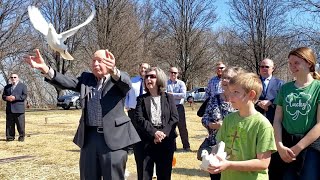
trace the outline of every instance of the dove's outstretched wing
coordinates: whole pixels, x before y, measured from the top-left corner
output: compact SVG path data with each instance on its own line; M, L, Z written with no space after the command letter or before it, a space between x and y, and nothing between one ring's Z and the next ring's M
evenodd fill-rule
M91 21L94 17L96 12L95 9L92 9L92 11L90 15L86 20L86 21L79 25L71 29L61 33L59 35L61 39L61 42L63 42L69 37L73 35L82 27L86 25L91 22Z
M49 27L48 23L42 15L38 8L34 6L28 6L28 12L30 20L34 27L36 29L46 36L47 36Z

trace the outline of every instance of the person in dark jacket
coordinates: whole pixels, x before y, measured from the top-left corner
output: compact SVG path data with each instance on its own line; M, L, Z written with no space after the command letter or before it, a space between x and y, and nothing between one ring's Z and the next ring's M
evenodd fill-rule
M23 142L25 137L25 101L27 97L27 86L20 81L19 82L19 77L16 73L12 73L10 77L10 81L11 83L5 86L3 92L2 99L7 102L6 105L6 141L13 141L15 138L15 125L17 125L17 129L19 134L18 142L19 141Z
M107 50L98 50L93 55L91 63L92 73L88 72L84 72L77 78L73 78L59 73L46 65L40 54L39 50L36 50L36 56L25 56L25 61L34 68L39 69L47 77L46 81L58 88L72 90L80 93L80 97L82 106L82 114L79 122L79 126L73 142L81 148L80 155L80 179L101 179L110 180L115 179L120 180L124 180L125 168L128 155L127 147L140 141L140 139L130 119L124 112L124 104L126 95L131 86L130 79L128 74L117 69L115 65L115 59L111 52Z
M167 180L171 179L172 165L175 143L175 139L177 135L175 131L176 126L179 120L179 117L175 103L174 97L172 95L165 92L167 78L164 72L160 68L154 67L147 70L144 79L145 90L147 93L142 95L137 98L137 103L135 116L135 120L137 124L137 130L141 138L141 142L136 144L134 149L137 166L138 180L151 180L153 173L153 167L156 163L156 172L158 180Z

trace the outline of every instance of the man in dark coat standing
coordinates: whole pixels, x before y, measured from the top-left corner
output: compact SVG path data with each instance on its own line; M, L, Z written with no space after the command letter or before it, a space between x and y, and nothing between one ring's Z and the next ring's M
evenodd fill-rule
M82 106L82 113L77 131L73 142L81 148L80 155L80 179L92 179L119 180L124 180L125 169L127 158L127 147L140 141L140 139L130 119L124 112L124 104L126 95L131 86L130 79L127 73L121 71L116 68L114 56L107 50L99 50L94 53L91 63L92 73L88 72L84 72L77 78L73 78L59 73L46 65L40 54L39 50L36 50L36 56L25 56L24 58L28 64L42 72L46 77L46 81L56 87L63 89L67 89L80 92L80 98Z
M265 59L263 60L262 60L259 67L260 77L263 86L263 90L256 105L256 109L261 113L266 116L266 117L270 122L272 125L275 113L276 106L274 103L274 101L280 89L280 88L284 83L284 81L277 78L273 76L274 67L274 63L273 60L269 59ZM269 168L269 179L278 179L278 177L282 177L281 175L282 171L281 170L283 167L282 161L278 153L278 152L272 154L270 163Z
M10 81L11 83L5 86L3 92L2 99L7 102L6 105L6 141L13 141L15 138L15 124L17 125L17 129L19 134L19 136L18 140L22 142L23 140L24 142L25 134L25 100L27 97L27 89L26 85L19 81L19 78L17 74L13 73L10 77Z
M273 120L276 106L274 105L274 101L280 89L280 88L284 83L284 81L279 79L273 75L274 68L274 64L273 60L269 59L266 59L262 60L259 67L260 77L263 86L263 90L256 105L256 109L261 113L266 116L269 121L273 124Z

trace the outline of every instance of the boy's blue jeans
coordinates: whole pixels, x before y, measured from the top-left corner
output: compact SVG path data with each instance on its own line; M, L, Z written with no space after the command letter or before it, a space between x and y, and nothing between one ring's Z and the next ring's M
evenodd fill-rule
M304 154L299 154L299 156L304 156L298 166L294 161L293 163L289 163L284 173L283 180L319 180L320 178L320 169L319 171L320 163L320 152L312 148L308 148L303 152L302 150L302 153L306 153Z

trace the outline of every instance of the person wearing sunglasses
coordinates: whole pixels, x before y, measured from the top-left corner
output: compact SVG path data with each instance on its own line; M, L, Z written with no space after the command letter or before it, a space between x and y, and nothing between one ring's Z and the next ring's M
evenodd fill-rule
M207 108L212 105L214 100L213 100L217 94L221 94L223 91L222 87L221 86L221 77L223 72L226 67L226 66L222 61L218 61L215 66L216 76L212 77L209 81L205 92L205 96L206 100L204 102L201 106L199 110L204 108L205 110L202 112L208 111L208 109ZM201 117L205 114L203 114L199 116Z
M280 88L284 83L284 81L274 76L273 77L274 68L274 64L273 60L266 58L267 59L263 59L260 63L259 70L260 78L262 82L263 88L263 90L256 105L256 109L265 116L267 117L267 118L271 123L272 125L275 112L275 107L277 106L273 103L280 89Z
M6 141L13 141L15 138L15 126L16 124L17 128L19 135L18 141L23 142L25 137L25 101L27 97L27 86L19 80L18 74L12 73L10 77L10 81L11 83L5 86L4 89L2 97L3 100L6 101Z
M174 97L179 116L179 121L177 125L179 132L181 140L183 146L183 150L187 152L191 152L189 140L188 136L188 132L186 122L185 110L184 105L184 99L186 95L186 86L184 82L178 79L179 72L177 68L172 66L169 70L169 79L167 83L167 91L168 93L173 95ZM175 144L175 149L177 149L176 146Z
M260 79L262 83L263 89L258 101L257 101L255 105L255 109L262 114L269 120L272 125L275 113L276 106L274 103L275 98L276 98L279 91L284 82L273 75L274 69L274 64L273 60L266 58L267 59L263 59L260 63L259 68ZM271 155L271 161L269 165L269 178L272 179L277 179L278 176L281 172L281 162L279 154L276 152Z
M144 79L146 69L150 68L150 65L147 63L143 63L139 64L139 75L136 76L131 78L132 87L128 93L126 97L125 107L128 112L128 116L132 119L133 122L135 111L136 103L136 98L140 95L144 94L145 93L143 83L143 77Z
M138 96L135 116L135 120L137 124L137 130L141 138L141 142L135 145L134 151L135 151L136 160L138 161L137 166L138 180L152 180L154 163L156 166L156 171L157 179L163 180L167 180L171 179L172 163L174 151L175 139L177 136L175 129L178 122L179 118L173 95L165 92L167 85L167 75L159 68L153 67L146 70L146 74L144 78L144 82L146 94Z
M125 104L125 108L127 111L128 115L136 129L137 129L137 126L134 120L135 110L137 102L137 97L145 93L144 89L143 80L145 75L145 71L151 66L147 63L141 63L140 62L138 71L139 75L132 77L131 80L132 87L127 94ZM129 147L129 153L130 151L134 153L136 152L133 150L135 145L131 146L133 147ZM136 165L137 167L141 165L139 160L138 162L136 159ZM137 175L140 176L140 174ZM135 157L137 156L136 154ZM137 178L140 179L142 178Z
M131 121L124 111L124 104L126 95L131 88L131 84L129 76L126 72L120 71L116 66L116 62L112 53L107 50L100 49L94 53L91 60L91 68L92 72L84 72L78 77L72 77L64 75L54 70L46 64L38 49L34 57L29 55L24 56L24 60L33 68L40 70L46 78L45 80L52 85L59 88L72 90L80 93L80 97L82 108L82 113L77 131L73 142L80 147L80 179L117 179L121 180L125 179L125 169L128 156L128 146L140 141L140 138Z
M221 78L223 71L226 67L226 66L222 61L218 61L220 62L217 62L215 67L216 75L208 82L208 86L206 90L205 97L207 98L211 98L215 96L217 94L219 94L223 92L223 90L221 86Z

